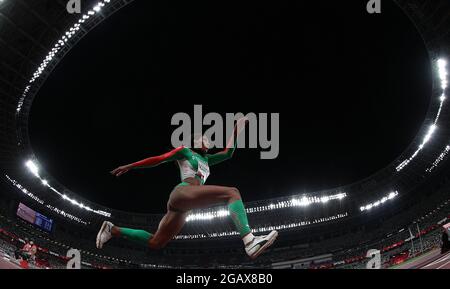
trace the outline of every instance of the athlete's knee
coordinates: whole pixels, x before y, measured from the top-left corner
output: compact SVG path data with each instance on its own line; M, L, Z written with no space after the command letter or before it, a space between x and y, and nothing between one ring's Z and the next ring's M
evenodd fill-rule
M239 190L235 187L230 187L228 191L229 196L231 200L239 200L241 199L241 195Z

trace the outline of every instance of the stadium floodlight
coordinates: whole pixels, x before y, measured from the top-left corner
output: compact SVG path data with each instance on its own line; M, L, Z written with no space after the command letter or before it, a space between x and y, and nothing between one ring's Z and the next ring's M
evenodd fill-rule
M442 94L439 98L440 102L440 105L435 118L434 123L430 127L427 133L424 138L423 142L419 145L418 149L412 154L413 155L399 164L396 168L397 172L399 172L407 166L412 160L416 158L419 152L423 150L425 146L430 140L437 128L437 124L441 114L444 104L446 97L445 93L448 86L448 72L446 68L447 64L447 60L442 58L437 60L437 64L438 74L441 82Z
M98 12L106 5L102 2L99 2L94 8L93 7L94 11Z
M422 146L428 142L431 138L435 131L437 127L434 123L433 125L431 125L426 136L425 136L424 140L422 144Z
M222 218L230 215L228 210L216 210L218 211L203 213L191 214L187 216L186 221L187 222L205 220L211 220L217 218Z
M295 199L292 200L293 205L296 206L301 206L305 207L310 205L311 203L311 201L305 196L303 197L299 200Z
M110 0L106 0L97 3L93 10L88 11L87 15L82 15L76 23L63 33L61 38L55 44L33 74L32 78L29 80L29 84L34 83L41 75L46 69L49 64L60 51L61 49L68 41L73 35L80 30L80 24L84 22L97 12L101 10L106 4L110 3ZM17 110L16 108L17 113L20 113L23 103L28 94L30 86L27 86L18 102ZM0 4L1 2L4 0L0 0Z
M7 175L4 176L17 188L26 195L37 202L41 204L44 204L44 201L39 198L29 191L19 183L15 180L11 178Z
M294 198L285 206L288 207L306 207L312 204L320 203L324 204L332 200L340 200L344 199L347 195L346 193L338 193L340 194L324 196L319 198L317 197L311 197L303 196L303 197L299 199Z
M437 157L435 161L434 161L432 166L426 169L426 171L430 173L433 170L444 160L450 151L450 146L448 145L447 145L442 153Z
M15 180L11 178L7 175L4 176L17 188L29 197L42 205L45 205L45 202L28 190ZM89 224L88 223L79 218L72 215L64 212L64 211L52 206L49 204L47 204L46 207L51 210L63 216L64 217L85 225Z
M447 87L448 83L447 79L448 73L446 68L447 64L447 61L444 59L439 59L438 61L438 65L439 75L441 82L441 87L444 91Z
M437 127L436 123L437 123L440 112L438 112L438 116L436 118L435 123L432 124L429 128L427 133L424 137L424 141L420 144L418 148L411 157L405 160L396 168L397 172L401 171L404 168L414 159L416 158L420 151L422 151L427 143L428 143L437 129ZM441 110L443 102L441 102L441 106L440 110Z
M279 201L275 203L271 203L255 207L250 207L245 210L249 214L284 209L288 208L301 207L307 207L313 204L324 204L329 202L333 200L338 200L340 201L348 195L344 192L333 195L328 195L320 197L315 197L303 196L299 199L295 198L288 200ZM196 221L206 220L210 220L218 218L223 218L229 216L228 210L224 208L219 208L212 210L204 210L197 213L193 213L188 215L186 219L187 222Z
M39 169L37 165L31 160L28 160L26 163L26 167L28 168L31 173L37 177L39 177Z
M323 223L340 219L344 218L348 216L348 212L340 214L309 220L299 222L280 225L257 227L253 228L252 231L254 233L259 233L268 232L274 230L281 230L290 229L307 226L309 225ZM205 234L176 235L175 239L197 239L212 238L225 237L230 236L239 235L239 233L235 231L227 232L217 232Z
M363 211L371 210L372 208L376 208L390 200L394 199L398 194L398 191L394 191L394 192L389 193L389 195L384 197L383 198L372 203L370 203L364 206L361 206L360 209L361 213Z

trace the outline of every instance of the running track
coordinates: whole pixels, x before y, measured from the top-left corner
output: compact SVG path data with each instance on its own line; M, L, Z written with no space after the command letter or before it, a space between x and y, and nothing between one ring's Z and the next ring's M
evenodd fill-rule
M440 249L435 249L421 256L417 257L395 267L395 269L450 269L450 251L444 254L440 254Z
M421 256L417 257L397 266L391 268L400 269L450 269L450 251L445 254L440 254L440 249L436 249L425 254ZM17 265L12 262L5 256L0 256L0 269L21 269L21 267Z
M21 267L17 265L12 262L7 258L5 257L1 257L0 255L0 269L22 269Z

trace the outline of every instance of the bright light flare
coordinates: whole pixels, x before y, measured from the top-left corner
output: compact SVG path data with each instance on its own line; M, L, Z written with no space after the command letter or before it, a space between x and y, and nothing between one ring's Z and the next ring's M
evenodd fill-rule
M383 198L372 203L366 204L368 205L362 206L360 207L360 211L366 211L379 207L388 201L394 199L398 194L398 192L397 191L393 191L395 192L391 192L388 196L383 197Z
M37 165L31 160L30 160L26 162L26 165L30 172L34 175L38 177L39 177L39 169Z

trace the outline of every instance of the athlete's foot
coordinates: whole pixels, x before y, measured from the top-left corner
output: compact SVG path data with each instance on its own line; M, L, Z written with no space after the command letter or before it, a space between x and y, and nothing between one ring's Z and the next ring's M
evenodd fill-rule
M256 258L260 255L270 246L271 246L276 239L278 235L278 232L274 230L267 235L259 236L255 236L252 241L246 244L245 249L245 250L247 254L251 259L255 259Z
M111 232L114 225L110 222L106 221L104 221L99 232L98 232L96 240L96 246L98 249L102 249L103 245L112 238L112 234Z

